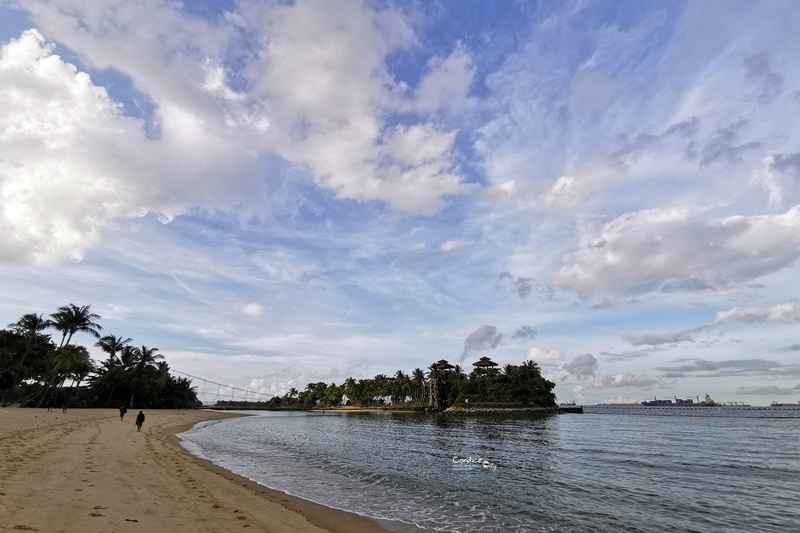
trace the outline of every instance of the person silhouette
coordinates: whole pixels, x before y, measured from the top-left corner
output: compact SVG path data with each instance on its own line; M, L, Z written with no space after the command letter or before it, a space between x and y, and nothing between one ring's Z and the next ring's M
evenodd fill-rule
M145 420L145 416L142 411L140 411L136 418L136 421L137 431L141 431L141 428Z
M119 408L120 418L120 420L123 420L124 416L127 412L127 408L124 405Z

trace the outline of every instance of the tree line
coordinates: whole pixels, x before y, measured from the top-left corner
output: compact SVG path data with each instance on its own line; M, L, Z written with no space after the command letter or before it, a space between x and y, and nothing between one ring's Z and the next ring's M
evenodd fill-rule
M340 385L319 382L307 384L303 391L293 388L282 396L276 396L265 402L250 402L245 406L238 402L219 402L220 407L254 407L266 409L297 409L330 408L345 405L368 408L391 406L395 407L439 410L452 406L463 406L556 407L556 399L553 393L554 383L542 377L539 366L534 361L527 361L519 365L506 365L500 369L483 369L475 367L468 375L460 365L449 365L444 359L430 365L426 372L419 368L408 374L399 369L392 377L380 374L372 378L360 379L348 378Z
M25 406L60 405L64 403L78 407L119 407L123 405L133 408L180 408L195 407L200 403L189 379L172 376L162 354L155 347L133 346L132 339L114 335L101 335L100 315L92 312L90 305L78 306L71 304L60 307L46 319L42 314L26 314L0 332L0 395L3 407L15 402ZM86 347L72 343L75 333L85 333L97 339L95 345L109 355L99 365L92 360ZM47 330L56 330L61 339L54 342Z

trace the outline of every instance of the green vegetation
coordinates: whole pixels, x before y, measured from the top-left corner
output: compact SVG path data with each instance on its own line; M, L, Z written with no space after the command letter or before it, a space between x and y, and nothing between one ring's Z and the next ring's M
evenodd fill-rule
M391 377L380 374L371 379L359 379L349 378L341 385L322 383L309 383L303 391L292 389L282 397L275 397L264 403L251 403L246 407L270 409L323 409L341 406L343 401L350 406L368 408L443 409L450 406L491 407L555 407L554 383L542 378L538 365L532 361L527 361L521 365L506 365L502 371L475 369L468 376L459 365L452 366L443 360L431 365L427 373L418 368L409 375L399 370ZM226 407L225 402L221 402L219 407Z
M131 339L108 335L101 337L100 316L91 312L90 306L77 306L69 304L61 307L46 320L42 315L27 314L4 330L0 330L0 394L3 406L18 402L25 406L40 406L52 403L58 407L64 402L76 407L119 407L124 405L130 408L179 408L196 407L199 402L189 379L173 377L157 348L144 346L134 347ZM95 345L108 354L108 358L97 366L84 346L72 344L73 336L80 331L99 339ZM55 329L61 336L57 346L46 330Z
M110 335L101 336L100 316L91 312L90 305L80 307L71 304L61 307L46 320L42 315L29 314L0 332L0 395L3 405L18 402L26 406L41 406L51 402L57 406L66 401L70 406L87 407L172 408L196 407L200 403L189 379L173 377L157 348L145 346L133 347L131 339ZM293 388L282 397L274 397L267 402L219 402L216 406L234 408L291 409L331 408L345 405L368 408L442 409L452 406L487 407L555 407L554 384L542 377L538 365L531 361L497 370L488 358L482 358L470 374L444 360L432 364L426 373L417 367L410 375L398 370L392 377L380 374L370 379L348 378L343 384L309 383L303 392ZM71 343L77 332L90 335L98 339L95 345L109 355L99 366L92 361L86 348ZM53 343L47 331L54 329L61 335L58 344Z

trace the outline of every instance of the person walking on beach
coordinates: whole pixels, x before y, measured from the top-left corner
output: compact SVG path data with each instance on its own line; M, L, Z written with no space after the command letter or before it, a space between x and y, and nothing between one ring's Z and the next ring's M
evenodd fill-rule
M119 408L120 416L120 420L123 420L124 416L127 412L127 408L124 405Z
M68 405L66 401L67 400L65 400L62 405L62 413L67 413Z
M47 403L47 412L53 412L54 404L54 400L51 398L50 398Z
M145 420L145 416L142 411L140 411L136 418L137 433L139 431L140 431L143 424Z

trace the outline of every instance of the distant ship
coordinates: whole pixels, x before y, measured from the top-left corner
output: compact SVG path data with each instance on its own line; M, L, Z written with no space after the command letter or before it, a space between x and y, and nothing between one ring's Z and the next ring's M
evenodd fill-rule
M746 406L750 406L745 404L729 402L728 404L719 403L712 400L710 396L706 393L704 401L700 401L698 396L696 400L691 398L685 399L678 398L670 399L660 399L646 400L641 402L641 405L646 406L650 406L667 407L671 406L678 407L709 407L729 405Z
M800 418L800 403L781 403L773 401L770 406L753 406L740 402L716 402L707 393L702 401L698 397L686 399L677 398L644 400L640 403L612 403L580 406L581 412L589 414L620 414L666 416L737 417Z

